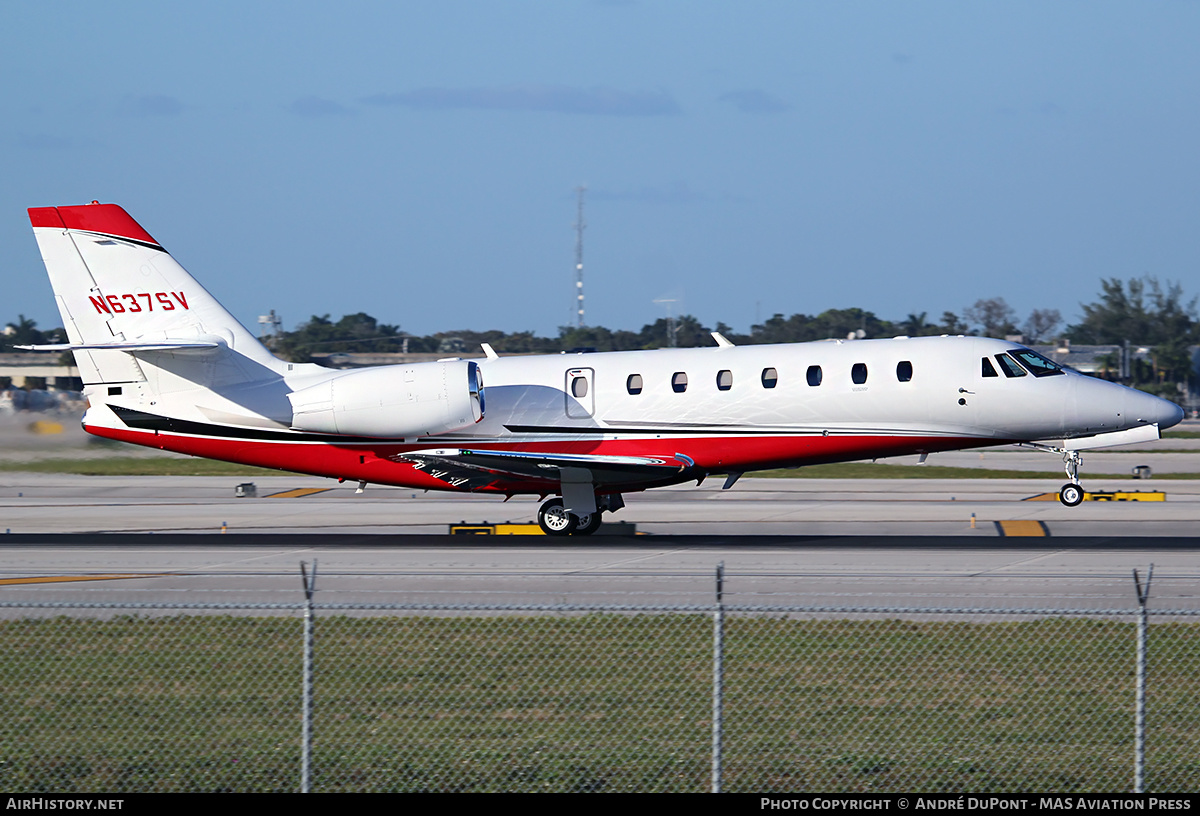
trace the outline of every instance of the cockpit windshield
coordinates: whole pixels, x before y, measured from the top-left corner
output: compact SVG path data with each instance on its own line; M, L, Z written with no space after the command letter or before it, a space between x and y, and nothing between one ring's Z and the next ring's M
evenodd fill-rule
M1064 374L1062 367L1045 357L1029 349L1013 349L1007 353L1015 358L1037 378Z
M1026 371L1014 360L1006 354L1002 353L994 356L1007 378L1015 378L1027 376Z

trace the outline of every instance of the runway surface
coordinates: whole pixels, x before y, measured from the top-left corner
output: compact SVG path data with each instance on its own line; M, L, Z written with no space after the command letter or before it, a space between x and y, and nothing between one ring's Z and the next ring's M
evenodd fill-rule
M1030 540L978 546L968 539L783 539L668 536L574 546L519 538L480 546L478 538L456 545L441 537L356 537L340 543L328 536L189 536L191 543L162 545L148 537L76 537L31 541L23 535L0 546L0 602L19 603L59 601L103 603L303 603L299 563L317 564L317 600L323 603L382 604L713 604L717 563L726 565L725 602L729 604L830 606L1100 609L1131 609L1136 601L1131 570L1154 564L1153 608L1200 608L1200 540L1163 540L1159 546L1139 542ZM27 613L4 608L0 614L11 616Z
M627 496L628 506L613 517L648 535L559 539L526 536L452 537L445 534L454 522L532 522L538 503L534 498L497 499L374 487L359 495L350 484L304 476L255 478L257 498L236 498L237 477L99 477L5 473L0 480L0 602L298 603L303 600L298 564L318 561L318 601L336 603L577 604L712 604L717 563L726 564L726 603L881 607L1130 608L1134 605L1132 570L1154 564L1153 609L1200 607L1200 481L1084 481L1089 490L1161 490L1165 502L1086 502L1077 508L1027 498L1058 489L1059 480L744 479L727 492L717 480ZM1006 522L1020 522L1051 537L1000 537ZM7 607L5 616L30 614Z
M1030 501L1031 497L1058 491L1058 480L810 479L745 479L723 492L720 479L627 495L627 507L608 518L637 524L638 532L659 535L894 535L999 537L1001 521L1033 521L1052 536L1188 536L1200 529L1200 480L1086 480L1091 491L1162 491L1165 502L1090 502L1068 509L1054 500ZM535 497L517 497L506 503L499 498L371 486L359 495L352 484L314 477L276 476L254 479L258 498L235 498L238 477L111 477L0 473L0 519L8 533L139 532L253 532L355 534L442 534L457 522L533 522L539 502Z
M561 540L542 537L452 537L443 535L187 534L7 535L0 542L0 602L24 604L52 602L302 604L300 565L317 566L317 600L327 604L574 604L693 605L714 603L716 565L725 564L724 602L736 605L1030 609L1132 609L1135 599L1132 571L1154 565L1153 609L1200 609L1200 538L989 538L973 537L669 535ZM4 608L0 616L30 615L28 609ZM51 608L37 614L62 614Z

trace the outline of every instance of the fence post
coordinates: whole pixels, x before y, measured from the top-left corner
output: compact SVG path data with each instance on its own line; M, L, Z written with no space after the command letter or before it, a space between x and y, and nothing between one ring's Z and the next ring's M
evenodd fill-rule
M724 621L723 594L724 562L717 564L716 577L716 605L713 615L713 684L712 717L712 755L711 792L720 794L722 781L722 724L723 702L723 625Z
M307 574L304 562L300 562L301 576L306 599L303 630L304 643L303 647L302 684L302 732L300 793L310 793L313 695L313 599L318 560L314 558L311 577Z
M1146 584L1142 585L1136 567L1133 574L1139 607L1137 632L1136 663L1135 744L1134 793L1144 793L1145 727L1145 699L1146 693L1148 617L1147 604L1153 572L1153 564L1150 563L1146 578Z

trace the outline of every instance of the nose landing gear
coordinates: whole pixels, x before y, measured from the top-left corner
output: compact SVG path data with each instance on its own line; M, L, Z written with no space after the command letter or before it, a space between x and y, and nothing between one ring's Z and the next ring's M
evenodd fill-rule
M1079 506L1085 498L1085 492L1079 481L1078 472L1082 462L1082 456L1079 450L1054 447L1039 443L1026 442L1028 443L1018 443L1018 447L1026 447L1061 454L1066 474L1070 481L1061 487L1059 493L1059 499L1064 506L1071 507Z
M1063 450L1062 453L1065 470L1070 482L1060 488L1059 498L1062 504L1068 507L1078 506L1084 499L1084 490L1079 483L1078 474L1079 467L1082 463L1082 457L1078 450Z
M1084 492L1081 486L1073 483L1069 483L1060 488L1059 498L1062 504L1068 507L1074 507L1080 504L1084 499Z

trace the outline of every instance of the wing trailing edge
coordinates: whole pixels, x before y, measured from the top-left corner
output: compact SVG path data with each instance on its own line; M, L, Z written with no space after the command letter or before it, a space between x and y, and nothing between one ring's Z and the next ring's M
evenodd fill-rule
M675 481L682 474L694 468L695 464L691 458L678 453L671 459L653 457L550 453L523 451L460 449L430 449L401 454L397 458L411 463L431 476L461 489L476 491L515 481L541 483L549 490L557 491L563 480L564 471L587 470L594 488L621 487L634 490L638 484L655 484Z

